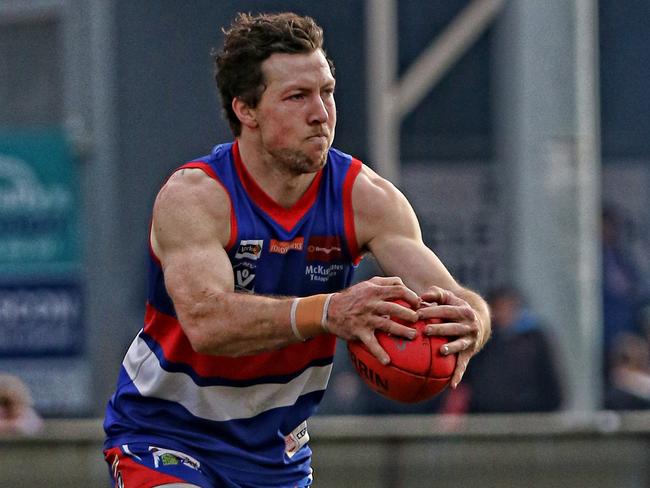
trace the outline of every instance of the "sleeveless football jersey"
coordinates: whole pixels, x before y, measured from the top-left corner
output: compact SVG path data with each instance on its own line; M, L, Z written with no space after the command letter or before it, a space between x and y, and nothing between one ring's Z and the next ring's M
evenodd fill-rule
M108 404L105 424L107 448L138 442L159 443L167 448L202 453L217 470L236 482L249 486L288 486L309 476L311 452L307 444L306 420L313 414L324 393L331 371L336 339L328 334L272 352L236 358L201 354L193 350L177 319L172 301L166 291L161 263L151 250L149 272L149 291L144 325L127 352L120 371L117 390ZM231 204L231 234L226 249L232 265L236 292L284 296L303 296L338 291L349 286L359 255L355 236L351 200L353 183L361 168L359 160L330 148L327 163L301 198L289 210L279 206L252 180L240 158L237 143L216 146L210 155L187 164L182 168L198 168L219 182L229 195Z

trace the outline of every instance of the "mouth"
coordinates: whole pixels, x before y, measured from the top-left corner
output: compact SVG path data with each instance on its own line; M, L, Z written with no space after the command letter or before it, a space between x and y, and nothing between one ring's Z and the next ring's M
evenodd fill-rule
M308 140L327 141L329 140L329 138L327 134L316 134L309 137L308 136Z

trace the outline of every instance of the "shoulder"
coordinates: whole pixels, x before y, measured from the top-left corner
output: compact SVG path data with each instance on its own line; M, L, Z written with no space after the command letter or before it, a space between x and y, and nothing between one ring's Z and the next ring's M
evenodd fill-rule
M391 230L407 235L416 232L417 221L411 205L401 191L392 183L379 175L369 167L362 164L360 172L355 180L352 192L352 201L356 225L360 243L368 242L378 233Z
M156 196L155 208L182 207L180 208L194 207L201 209L216 211L223 207L223 204L229 204L228 194L220 182L199 168L181 168L172 174Z
M411 208L409 202L399 189L392 183L379 175L366 165L362 165L353 187L352 192L353 205L355 212L355 216L367 216L372 217L385 214L394 215L398 215L404 212L411 213Z
M220 183L200 168L181 168L172 174L159 192L154 203L152 233L154 238L169 237L176 236L181 239L189 239L194 236L198 237L205 233L218 236L219 240L225 244L229 241L231 204L228 193Z

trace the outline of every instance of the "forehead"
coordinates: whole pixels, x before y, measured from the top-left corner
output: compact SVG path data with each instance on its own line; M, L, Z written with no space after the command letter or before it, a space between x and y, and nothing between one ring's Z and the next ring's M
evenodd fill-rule
M290 87L294 85L306 85L317 84L321 85L334 82L329 65L322 51L319 49L311 53L300 54L274 53L262 63L262 71L264 74L267 90L276 90Z

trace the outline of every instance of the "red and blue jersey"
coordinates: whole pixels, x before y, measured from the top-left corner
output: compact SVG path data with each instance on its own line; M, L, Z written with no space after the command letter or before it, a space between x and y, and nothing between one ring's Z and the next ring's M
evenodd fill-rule
M144 326L130 347L122 364L117 390L109 402L105 422L106 448L139 442L147 442L178 450L201 454L210 464L235 482L248 486L296 486L309 477L311 452L307 444L306 421L314 412L323 395L330 375L336 341L333 335L325 335L275 351L235 358L201 354L193 350L176 316L173 304L165 288L163 271L159 259L150 251L149 290ZM226 249L232 265L236 292L283 296L304 296L338 291L349 286L359 255L355 234L351 200L352 186L361 168L359 160L330 148L326 165L316 176L305 194L289 209L283 208L269 197L250 176L240 158L237 143L217 145L210 155L186 164L182 168L198 168L220 183L229 196L231 205L231 234Z

